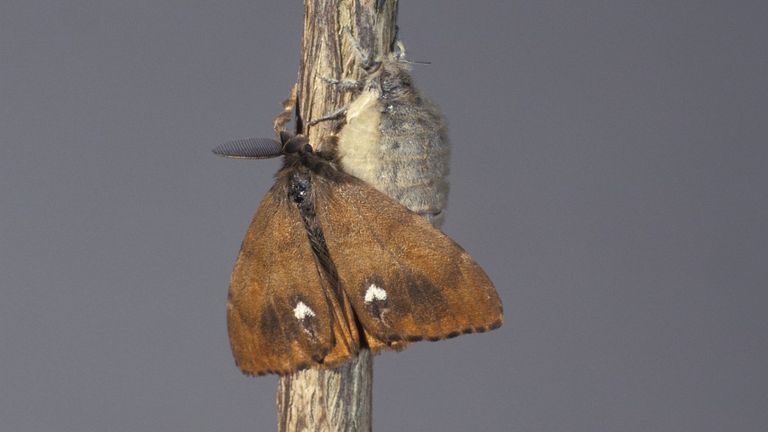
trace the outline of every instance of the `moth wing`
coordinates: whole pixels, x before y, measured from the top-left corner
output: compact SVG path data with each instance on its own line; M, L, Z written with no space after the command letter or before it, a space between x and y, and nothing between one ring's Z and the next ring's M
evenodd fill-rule
M323 189L317 210L331 257L336 266L342 286L349 298L366 334L370 346L375 349L385 345L398 349L408 342L424 339L436 340L458 336L463 333L481 332L499 327L502 323L502 305L493 284L480 266L455 242L422 218L394 200L354 177L343 175L338 183Z
M328 358L345 359L356 350L356 341L336 339L350 339L340 329L338 321L332 319L333 309L339 306L324 294L326 281L318 272L298 210L287 201L278 199L271 190L262 201L247 231L231 277L227 308L227 322L231 348L237 365L245 374L258 375L269 373L284 374L325 363Z

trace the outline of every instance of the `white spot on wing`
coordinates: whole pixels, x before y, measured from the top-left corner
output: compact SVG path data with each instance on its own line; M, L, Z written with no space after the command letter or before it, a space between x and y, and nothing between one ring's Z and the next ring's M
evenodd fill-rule
M314 311L310 308L303 302L299 301L293 311L295 316L298 320L302 320L308 317L314 317L315 315Z
M368 288L365 294L364 299L365 303L370 303L376 300L383 301L387 299L387 292L383 289L372 283Z

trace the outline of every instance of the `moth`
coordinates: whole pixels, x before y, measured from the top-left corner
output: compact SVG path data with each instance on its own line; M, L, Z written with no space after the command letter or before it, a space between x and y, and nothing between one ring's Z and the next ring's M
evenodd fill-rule
M344 170L374 186L378 190L394 198L410 209L426 217L438 227L443 223L449 188L448 181L450 150L445 119L437 106L424 97L414 84L410 68L411 62L406 60L404 44L399 40L394 43L395 49L381 58L374 59L355 43L355 39L349 36L357 52L364 77L360 80L346 80L324 79L342 90L354 92L355 96L349 105L314 122L344 117L345 123L337 134L339 162Z
M260 204L247 231L231 276L227 308L228 333L236 364L245 374L258 375L269 373L286 374L310 367L336 367L364 348L377 352L382 349L402 349L409 343L425 339L433 341L498 328L502 323L502 305L493 284L481 267L456 243L420 216L371 186L341 169L331 141L316 152L304 137L281 132L280 141L258 138L228 142L214 149L214 153L227 157L257 159L284 156L283 164L275 176L275 182Z

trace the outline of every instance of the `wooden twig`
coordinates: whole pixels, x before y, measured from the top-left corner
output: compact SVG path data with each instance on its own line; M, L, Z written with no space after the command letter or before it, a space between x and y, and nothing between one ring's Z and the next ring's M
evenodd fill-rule
M355 44L376 59L390 52L396 33L397 0L305 0L304 30L302 44L302 59L296 91L297 129L308 137L310 142L322 146L322 137L332 134L335 122L323 122L310 126L308 121L336 111L350 102L353 95L329 83L327 79L361 79L360 56ZM310 369L280 378L277 392L278 430L282 432L295 431L370 431L372 426L372 355L364 349L360 354L337 369Z
M357 356L337 369L310 369L280 378L277 392L278 430L282 432L297 431L370 431L372 426L372 356L369 350L364 350Z

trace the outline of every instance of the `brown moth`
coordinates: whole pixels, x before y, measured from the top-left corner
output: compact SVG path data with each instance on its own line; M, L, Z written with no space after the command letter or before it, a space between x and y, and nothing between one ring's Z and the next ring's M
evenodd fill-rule
M261 202L244 238L231 278L227 305L228 333L236 364L245 374L258 375L269 373L286 374L310 367L336 367L364 347L376 352L383 348L403 349L408 343L424 339L433 341L498 328L502 323L502 305L491 281L479 265L457 244L423 218L361 180L340 170L334 151L316 153L304 137L281 133L281 142L269 139L251 139L229 142L214 149L214 153L229 157L255 159L284 156L283 167L277 172L275 183Z

